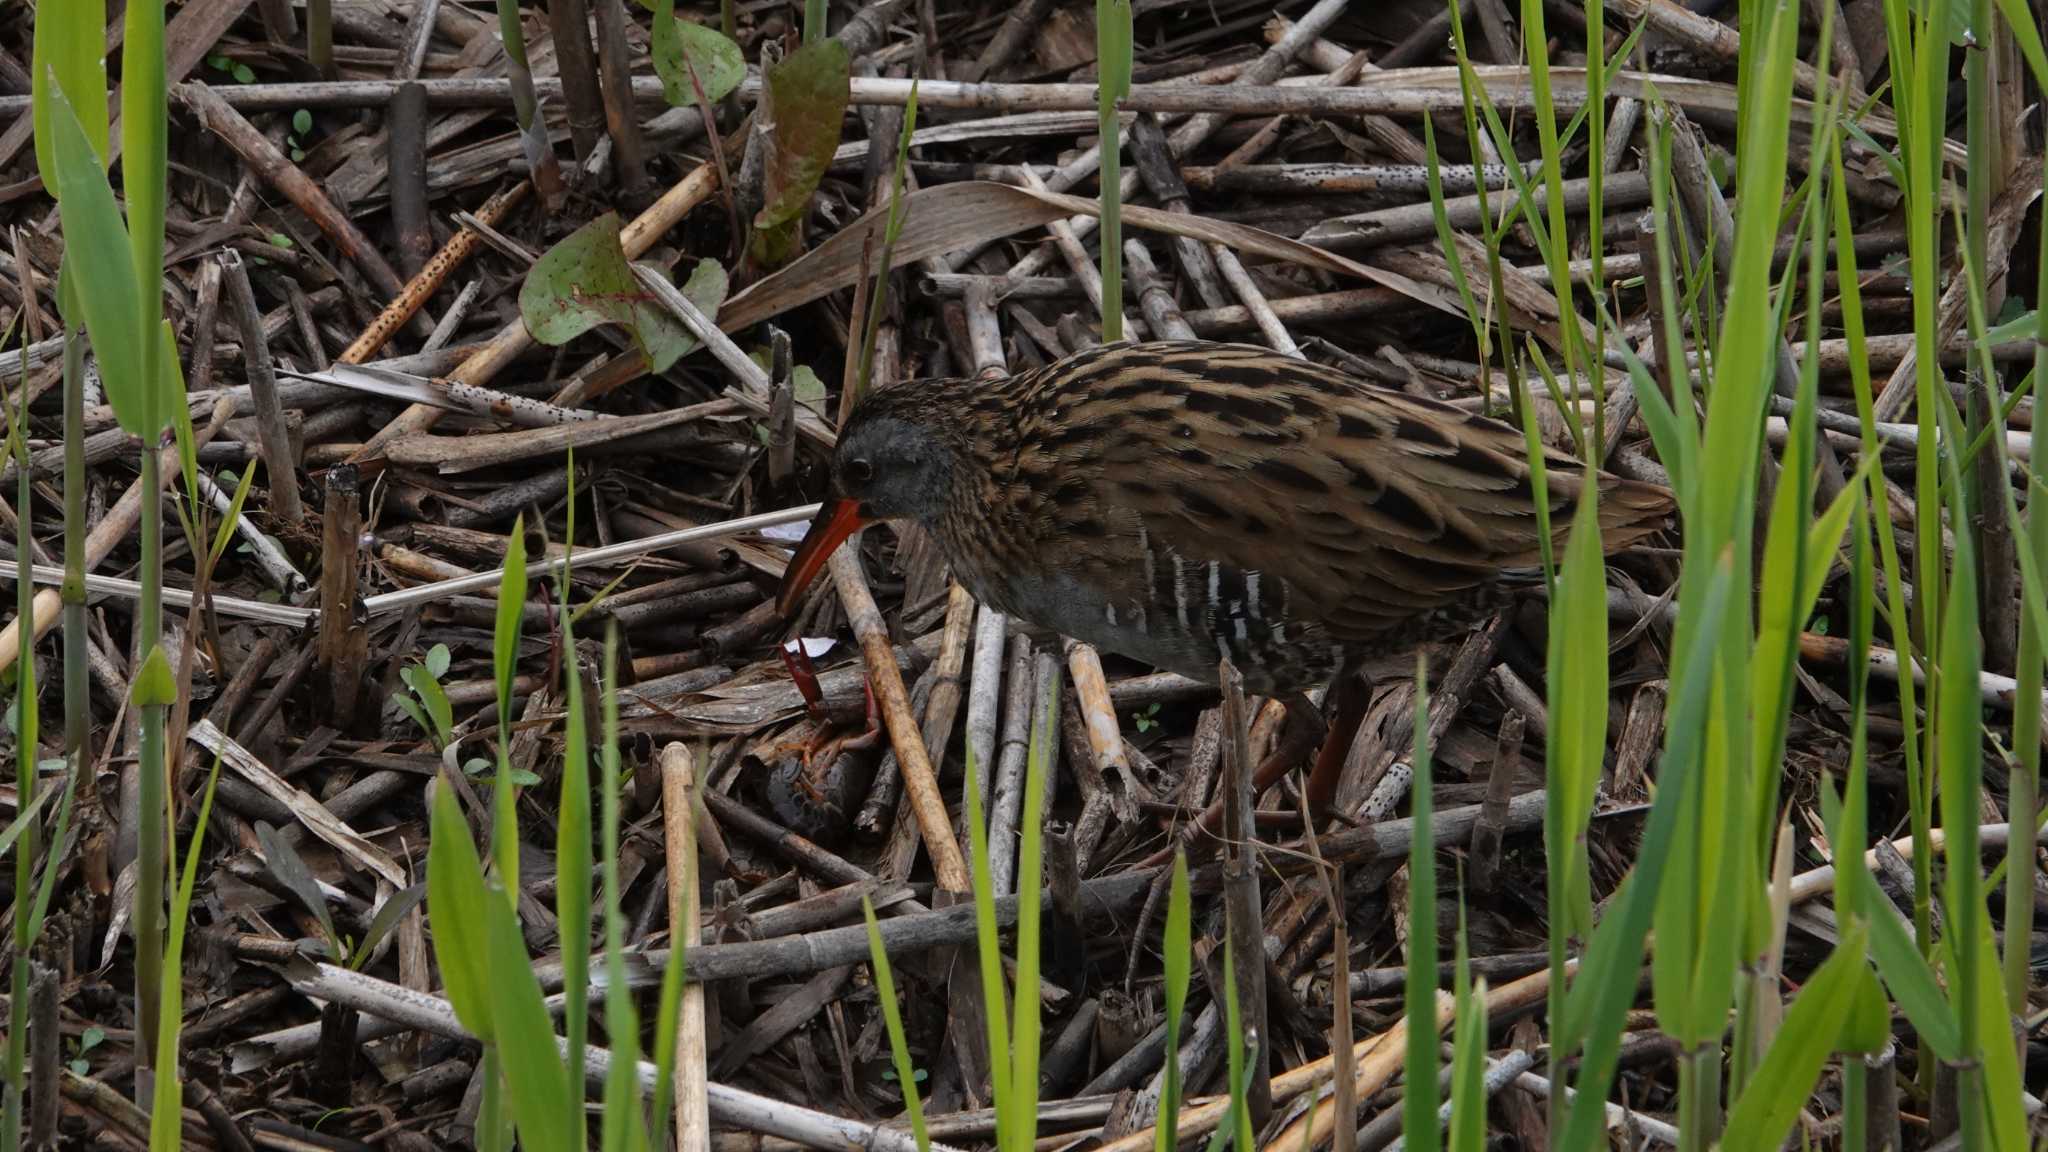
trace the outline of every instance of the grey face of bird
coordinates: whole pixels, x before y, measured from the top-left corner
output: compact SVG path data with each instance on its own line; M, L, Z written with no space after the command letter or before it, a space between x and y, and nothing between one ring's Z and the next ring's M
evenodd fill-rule
M840 497L857 502L862 518L910 520L932 525L944 510L954 461L951 450L928 430L892 415L856 424L847 430L835 453L833 482Z

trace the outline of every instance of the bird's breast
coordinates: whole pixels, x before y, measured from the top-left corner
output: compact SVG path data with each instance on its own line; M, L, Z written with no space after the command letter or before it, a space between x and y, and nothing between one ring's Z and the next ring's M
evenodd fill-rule
M954 574L978 599L1038 628L1054 631L1112 653L1205 682L1215 683L1219 662L1227 657L1242 672L1248 690L1260 694L1310 687L1326 681L1344 662L1345 653L1320 622L1293 612L1298 602L1279 581L1255 571L1242 571L1216 561L1198 561L1138 539L1128 555L1106 561L1069 543L1046 541L1024 553L1029 559L1009 564L992 563L993 550L970 550L954 558Z

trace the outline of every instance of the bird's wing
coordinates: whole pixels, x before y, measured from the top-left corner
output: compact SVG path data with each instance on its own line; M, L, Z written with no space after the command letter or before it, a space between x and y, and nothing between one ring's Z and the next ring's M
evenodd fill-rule
M1143 578L1144 557L1112 543L1139 539L1143 547L1200 566L1210 562L1279 582L1288 595L1306 597L1334 632L1364 636L1452 603L1506 570L1539 562L1540 536L1523 436L1513 428L1436 401L1363 384L1332 369L1244 345L1186 344L1176 351L1141 345L1111 357L1095 387L1065 389L1058 405L1026 406L1025 419L1042 419L1017 467L1044 479L1028 487L1046 503L1038 518L1050 537L1062 531L1073 563L1123 566L1127 582ZM1600 474L1602 543L1611 552L1661 527L1671 506L1664 489ZM1552 537L1562 544L1580 496L1584 470L1574 459L1551 451L1545 462Z

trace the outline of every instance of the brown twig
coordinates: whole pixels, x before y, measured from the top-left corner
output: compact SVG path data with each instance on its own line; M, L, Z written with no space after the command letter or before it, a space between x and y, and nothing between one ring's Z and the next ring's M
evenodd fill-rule
M700 935L698 897L700 877L696 848L695 795L698 789L693 758L685 744L673 743L663 746L660 755L671 936L678 943L695 943ZM707 1152L709 1145L709 1111L706 1095L707 1051L706 1047L705 990L700 982L686 987L676 1025L677 1058L674 1066L675 1126L678 1152Z
M218 135L249 167L289 200L335 243L343 257L360 268L373 287L388 297L400 296L405 283L379 253L375 245L328 199L323 190L238 111L206 84L194 81L173 87L173 96L199 119L201 127Z
M360 616L361 598L358 592L362 522L357 469L343 464L327 471L322 519L322 565L319 585L321 614L317 642L317 662L325 688L326 714L335 726L345 731L353 726L367 654L368 633Z
M230 310L242 334L244 369L256 407L257 427L262 446L272 515L284 524L296 529L305 517L298 490L295 463L262 324L249 275L240 254L230 248L217 257Z

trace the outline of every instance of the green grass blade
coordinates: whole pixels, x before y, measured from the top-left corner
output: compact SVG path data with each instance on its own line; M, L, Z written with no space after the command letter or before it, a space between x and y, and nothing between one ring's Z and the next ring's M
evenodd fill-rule
M591 954L592 817L590 799L589 733L577 649L567 613L562 614L562 662L567 703L557 809L556 848L556 906L565 996L563 1022L567 1047L564 1066L580 1081L587 1036Z
M2028 1148L2026 1115L2022 1107L2023 1093L2022 1073L2015 1044L2009 1042L2013 1025L2003 996L1991 994L1999 985L2000 976L1998 956L1988 912L1979 907L1972 927L1964 930L1976 936L1975 952L1977 968L1975 975L1977 1026L1981 1034L1991 1039L1985 1044L1981 1075L1984 1113L1989 1122L1990 1146L2001 1152Z
M1436 235L1462 306L1472 325L1481 364L1490 359L1490 330L1485 312L1479 305L1469 283L1445 206L1440 169L1441 165L1432 118L1425 115L1423 122L1426 162L1425 173ZM1491 399L1482 392L1482 404L1490 409ZM1480 180L1476 185L1483 191L1486 181Z
M1887 4L1888 38L1895 40L1894 63L1905 65L1892 73L1899 97L1895 104L1907 177L1903 191L1916 359L1914 403L1918 437L1915 461L1916 530L1913 574L1915 630L1924 654L1932 659L1942 651L1940 635L1945 576L1941 568L1940 493L1941 466L1937 445L1939 406L1936 393L1946 393L1937 356L1940 252L1939 217L1943 181L1941 147L1946 138L1947 92L1950 69L1950 4L1928 4L1923 15L1902 1ZM1916 935L1924 952L1931 952L1932 858L1928 835L1932 827L1932 801L1918 777L1910 779L1914 854ZM1923 770L1938 770L1939 707L1932 705L1922 755ZM1930 679L1930 701L1939 689ZM1895 627L1904 627L1905 617L1897 617Z
M930 1146L924 1114L915 1078L915 1070L905 1035L891 969L871 901L863 895L862 905L867 931L872 969L889 1039L893 1064L909 1118L915 1143L920 1152L926 1152Z
M59 92L52 92L49 99L55 181L65 227L65 260L83 316L93 347L106 395L122 427L138 437L153 434L147 427L148 400L138 335L141 312L124 225L110 185L71 103Z
M1562 1027L1553 1029L1552 1044L1567 1049L1586 1043L1576 1095L1568 1111L1563 1147L1579 1148L1597 1146L1605 1122L1604 1099L1618 1060L1622 1024L1634 998L1637 972L1677 828L1690 802L1690 780L1706 760L1713 650L1696 644L1689 666L1678 670L1658 776L1659 786L1645 828L1637 862L1592 935L1579 974L1566 998ZM1735 595L1736 580L1731 554L1724 551L1706 586L1697 627L1718 629Z
M652 1113L652 1127L649 1142L651 1148L667 1149L678 1045L678 1022L682 1001L685 951L696 942L688 931L672 931L670 961L663 975L655 1023L655 1062L657 1070L657 1084ZM687 864L691 883L697 882L693 861Z
M856 387L841 399L841 411L852 411L860 396L865 394L871 381L873 353L881 318L886 309L894 249L908 211L905 195L905 174L918 113L918 81L913 77L898 141L892 178L892 190L873 290L866 311Z
M1548 681L1551 692L1547 760L1552 799L1546 806L1546 850L1555 879L1553 917L1563 916L1563 929L1580 935L1592 929L1592 914L1585 848L1581 839L1604 767L1608 712L1608 678L1606 579L1598 516L1597 473L1586 469L1560 575L1548 646Z
M525 941L513 905L500 899L482 900L482 918L486 925L491 1012L497 1027L497 1045L505 1077L508 1100L523 1148L563 1150L582 1146L580 1094L573 1094L554 1036L552 1023L526 950Z
M4 856L39 816L50 797L57 794L56 789L42 789L0 833L0 856Z
M480 860L468 826L448 784L437 777L433 785L430 835L428 843L427 908L436 958L447 997L463 1027L488 1045L493 1038L483 907L489 899Z
M1575 389L1581 370L1593 381L1596 414L1604 408L1604 373L1583 348L1569 267L1568 236L1563 188L1564 157L1552 93L1543 0L1522 0L1521 8L1524 49L1537 124L1545 190L1548 242L1544 245L1543 255L1560 316L1560 335L1568 379ZM1573 405L1562 406L1572 427L1582 457L1590 459L1599 452L1598 444L1587 440ZM1596 36L1588 55L1592 70L1593 93L1597 96L1599 64L1605 49ZM1511 171L1519 169L1513 148L1501 150L1504 164ZM1588 102L1589 119L1597 121L1604 117L1604 109ZM1537 230L1533 200L1524 200L1533 230ZM1601 159L1597 152L1590 157L1590 165L1597 173Z
M146 438L153 439L168 419L161 345L150 337L160 322L164 262L168 135L164 0L129 0L126 6L122 61L123 187L134 283L140 308L135 329L140 377L144 384L142 416Z
M1403 1106L1405 1147L1415 1152L1436 1152L1442 1140L1437 1118L1440 1106L1436 1026L1437 965L1435 855L1432 830L1433 800L1429 743L1428 685L1424 658L1418 654L1414 694L1411 811L1412 833L1409 858L1409 917L1404 1008L1407 1021ZM1601 644L1601 667L1605 669L1605 644ZM1335 979L1347 978L1342 963Z
M1131 0L1095 0L1097 27L1098 82L1098 132L1100 143L1100 270L1102 285L1102 326L1105 343L1122 340L1122 264L1120 214L1121 152L1117 102L1130 94L1133 40Z
M1219 1126L1217 1133L1219 1138L1228 1132L1234 1141L1236 1152L1251 1152L1255 1149L1248 1098L1250 1059L1254 1055L1247 1050L1231 940L1234 934L1226 929L1223 935L1223 962L1225 1005L1225 1028L1228 1039L1227 1054L1230 1124Z
M1937 978L1887 899L1874 882L1860 885L1861 911L1870 923L1870 953L1877 965L1892 999L1911 1024L1919 1038L1941 1059L1952 1061L1961 1057L1962 1035Z
M52 850L46 854L28 925L27 936L32 941L39 939L56 882L62 853L65 849L73 815L78 774L74 765L67 764L67 775L50 840ZM11 828L0 836L0 855L16 834ZM32 815L42 796L53 790L46 789L30 802L27 814Z
M493 784L492 857L507 898L516 907L516 891L520 876L516 805L509 755L511 736L511 700L523 606L527 584L523 514L516 518L509 540L498 597L493 644L494 677L497 691L499 736L496 771Z
M1532 492L1550 492L1546 455L1539 422L1516 370L1511 350L1508 351L1509 373L1513 399L1524 435L1525 458L1530 469L1529 485ZM1547 590L1555 597L1558 574L1553 552L1550 500L1537 500L1534 504L1541 561ZM1547 381L1551 380L1548 365L1532 339L1529 344L1530 357L1538 366ZM1557 394L1553 381L1552 394Z
M1681 324L1686 309L1678 291L1674 231L1682 236L1684 229L1670 204L1672 139L1663 103L1661 98L1651 100L1649 164L1653 215L1657 225L1653 248L1656 254L1659 325L1657 339L1672 391L1669 407L1676 435L1671 437L1676 455L1667 455L1663 441L1658 443L1661 460L1671 475L1680 508L1688 522L1696 512L1697 463L1702 448ZM1638 383L1638 395L1647 413L1650 403ZM1661 405L1665 399L1661 394L1653 401Z
M1062 678L1056 664L1035 717L1027 761L1016 888L1020 896L1016 926L1016 990L1012 1005L1011 1047L1010 1051L1012 1126L1008 1149L1029 1149L1035 1141L1039 1091L1041 920L1042 835L1045 782L1051 768L1058 728Z
M523 513L516 517L509 534L502 581L499 587L493 639L493 667L498 709L500 745L510 745L512 691L522 627L522 611L527 592L527 556Z
M1788 1011L1783 1024L1756 1073L1730 1112L1722 1147L1729 1150L1752 1149L1756 1152L1771 1152L1781 1146L1805 1104L1826 1061L1851 1016L1864 975L1865 930L1859 925L1845 929L1833 954L1806 983Z
M403 917L424 899L426 892L424 884L416 884L393 894L378 906L371 920L349 955L346 965L359 971L380 943L396 929Z
M1940 802L1945 839L1944 898L1955 958L1950 986L1965 1065L1982 1061L1986 1040L1979 998L1993 991L1980 983L1979 936L1971 927L1984 912L1981 890L1978 802L1982 792L1981 697L1982 638L1979 632L1976 565L1959 462L1945 454L1950 523L1957 526L1951 584L1940 641L1941 655L1933 721L1938 738ZM1982 1116L1981 1101L1959 1100L1966 1149L1971 1144L1970 1129ZM1958 430L1954 421L1943 421L1943 431L1952 439ZM1999 1044L2006 1043L2003 1027L1995 1035Z
M210 562L218 562L233 539L238 525L240 514L253 487L255 468L245 467L239 480L228 511L222 518L209 549ZM184 426L189 429L189 419Z
M2013 739L2018 761L2010 776L2008 814L2012 826L2007 850L2006 949L2004 968L2007 996L2015 1011L2024 1011L2030 979L2030 945L2034 915L2032 893L2040 795L2044 663L2048 663L2048 630L2034 612L2022 616L2016 675ZM2040 584L2048 581L2048 467L2037 454L2029 460L2030 489L2024 531L2020 532L2023 578L2031 568L2033 581L2025 586L2026 597L2039 607ZM2032 379L2039 412L2048 379L2048 228L2042 228L2037 273L2036 343ZM2048 180L2048 161L2044 161L2044 180Z
M1688 545L1696 533L1710 549L1734 541L1738 571L1750 569L1749 521L1754 506L1755 470L1749 465L1761 454L1762 413L1775 369L1776 311L1770 290L1770 270L1779 227L1774 207L1781 202L1785 187L1789 126L1782 111L1791 101L1791 74L1797 51L1798 5L1790 0L1766 0L1765 22L1745 29L1745 40L1755 36L1759 42L1753 86L1754 103L1744 103L1737 204L1774 206L1744 213L1737 219L1727 289L1728 313L1719 330L1703 458L1718 462L1703 487L1703 524L1688 526ZM1724 627L1731 649L1747 650L1749 612L1741 600Z
M970 841L970 865L975 911L979 970L990 1059L991 1089L1000 1132L1006 1132L1014 1110L1011 1097L1009 1022L990 869L987 824L980 795L975 754L970 745L964 782Z
M609 988L627 988L625 961L625 918L622 906L620 858L623 778L621 769L617 683L618 624L614 619L608 626L602 669L600 776L606 979ZM608 995L605 999L606 1027L611 1043L611 1063L605 1088L604 1147L640 1152L647 1138L637 1073L640 1029L638 1012L631 995Z
M53 94L62 93L73 102L82 129L96 156L104 161L109 152L110 129L107 111L107 79L103 56L107 25L104 0L72 0L39 8L32 23L32 114L37 166L54 194L58 189L48 178L60 168L54 147Z
M1155 1138L1155 1152L1172 1152L1177 1145L1179 1110L1182 1090L1179 1048L1181 1025L1191 973L1191 896L1185 851L1176 850L1169 890L1163 941L1165 1020L1166 1029L1163 1076Z
M178 1152L182 1132L182 1084L177 1074L177 1055L182 1017L182 954L199 859L219 775L220 759L215 757L171 908L163 963L150 1134L150 1152Z
M1486 1052L1489 1045L1485 978L1475 981L1470 978L1465 905L1462 897L1459 903L1459 928L1456 941L1455 991L1456 1009L1454 1026L1451 1116L1448 1144L1449 1152L1483 1152L1486 1143L1488 1098L1485 1090Z

